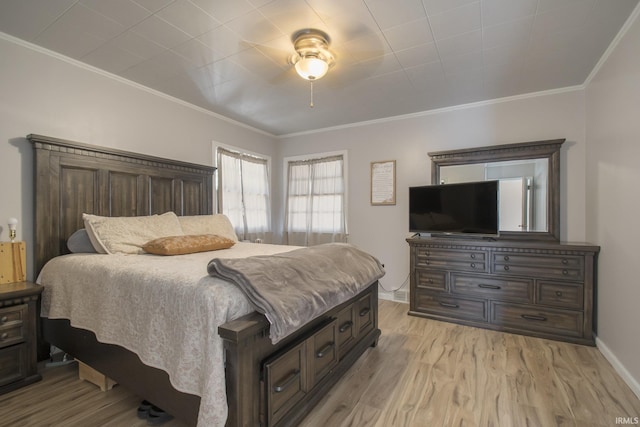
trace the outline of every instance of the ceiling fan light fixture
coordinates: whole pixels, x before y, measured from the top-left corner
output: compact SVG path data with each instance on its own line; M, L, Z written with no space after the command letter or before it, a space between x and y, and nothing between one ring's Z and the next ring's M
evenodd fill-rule
M321 58L314 56L305 56L307 57L302 57L295 63L295 67L296 71L303 79L310 80L317 80L321 78L326 74L329 69L329 65L326 61Z
M330 67L335 64L335 58L333 54L329 49L330 39L326 33L320 30L314 29L303 29L293 34L292 41L296 52L290 59L300 77L310 82L310 107L313 108L313 82L321 78L326 75Z

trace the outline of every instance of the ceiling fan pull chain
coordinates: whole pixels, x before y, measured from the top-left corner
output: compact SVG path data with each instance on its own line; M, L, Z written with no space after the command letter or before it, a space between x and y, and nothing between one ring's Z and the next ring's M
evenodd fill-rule
M313 80L310 80L310 108L312 108L314 107L313 96Z

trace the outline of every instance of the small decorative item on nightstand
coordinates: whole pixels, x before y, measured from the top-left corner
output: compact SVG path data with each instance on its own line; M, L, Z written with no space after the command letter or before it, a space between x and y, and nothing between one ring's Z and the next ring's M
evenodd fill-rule
M16 218L9 218L8 223L10 241L13 243L15 240L16 236L16 232L18 221Z
M26 247L25 242L0 242L0 284L3 284L17 282L22 282L26 280Z

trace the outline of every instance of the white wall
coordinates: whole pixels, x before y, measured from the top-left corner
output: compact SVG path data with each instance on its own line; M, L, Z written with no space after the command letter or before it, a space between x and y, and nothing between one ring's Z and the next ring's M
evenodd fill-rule
M381 282L386 289L393 289L405 282L409 268L409 251L405 238L409 236L408 229L408 186L430 184L430 159L427 152L459 148L560 138L566 138L561 155L561 189L562 199L561 232L562 240L585 241L585 178L584 93L580 90L567 92L459 109L416 117L289 137L280 142L278 157L290 156L346 149L349 153L349 216L350 242L359 246L376 256L385 264L387 273ZM397 160L396 206L370 206L370 161Z
M26 241L28 246L28 276L33 279L33 185L32 148L24 136L33 133L195 163L213 165L212 140L272 156L275 151L275 140L269 136L175 102L78 65L24 46L0 34L0 201L0 240L8 241L7 218L14 217L19 218L18 239Z
M634 22L586 88L587 170L587 236L600 245L598 295L597 300L598 328L597 333L598 345L640 397L640 342L638 331L638 312L640 308L640 282L638 278L637 257L640 234L639 214L640 210L640 58L640 20L638 16L639 6L636 10Z

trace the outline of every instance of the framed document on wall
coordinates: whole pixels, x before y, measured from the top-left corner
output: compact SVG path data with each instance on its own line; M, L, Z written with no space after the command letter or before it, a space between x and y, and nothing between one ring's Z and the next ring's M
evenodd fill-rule
M383 161L371 162L371 205L396 205L396 187L395 178L396 160L390 160L388 161Z

